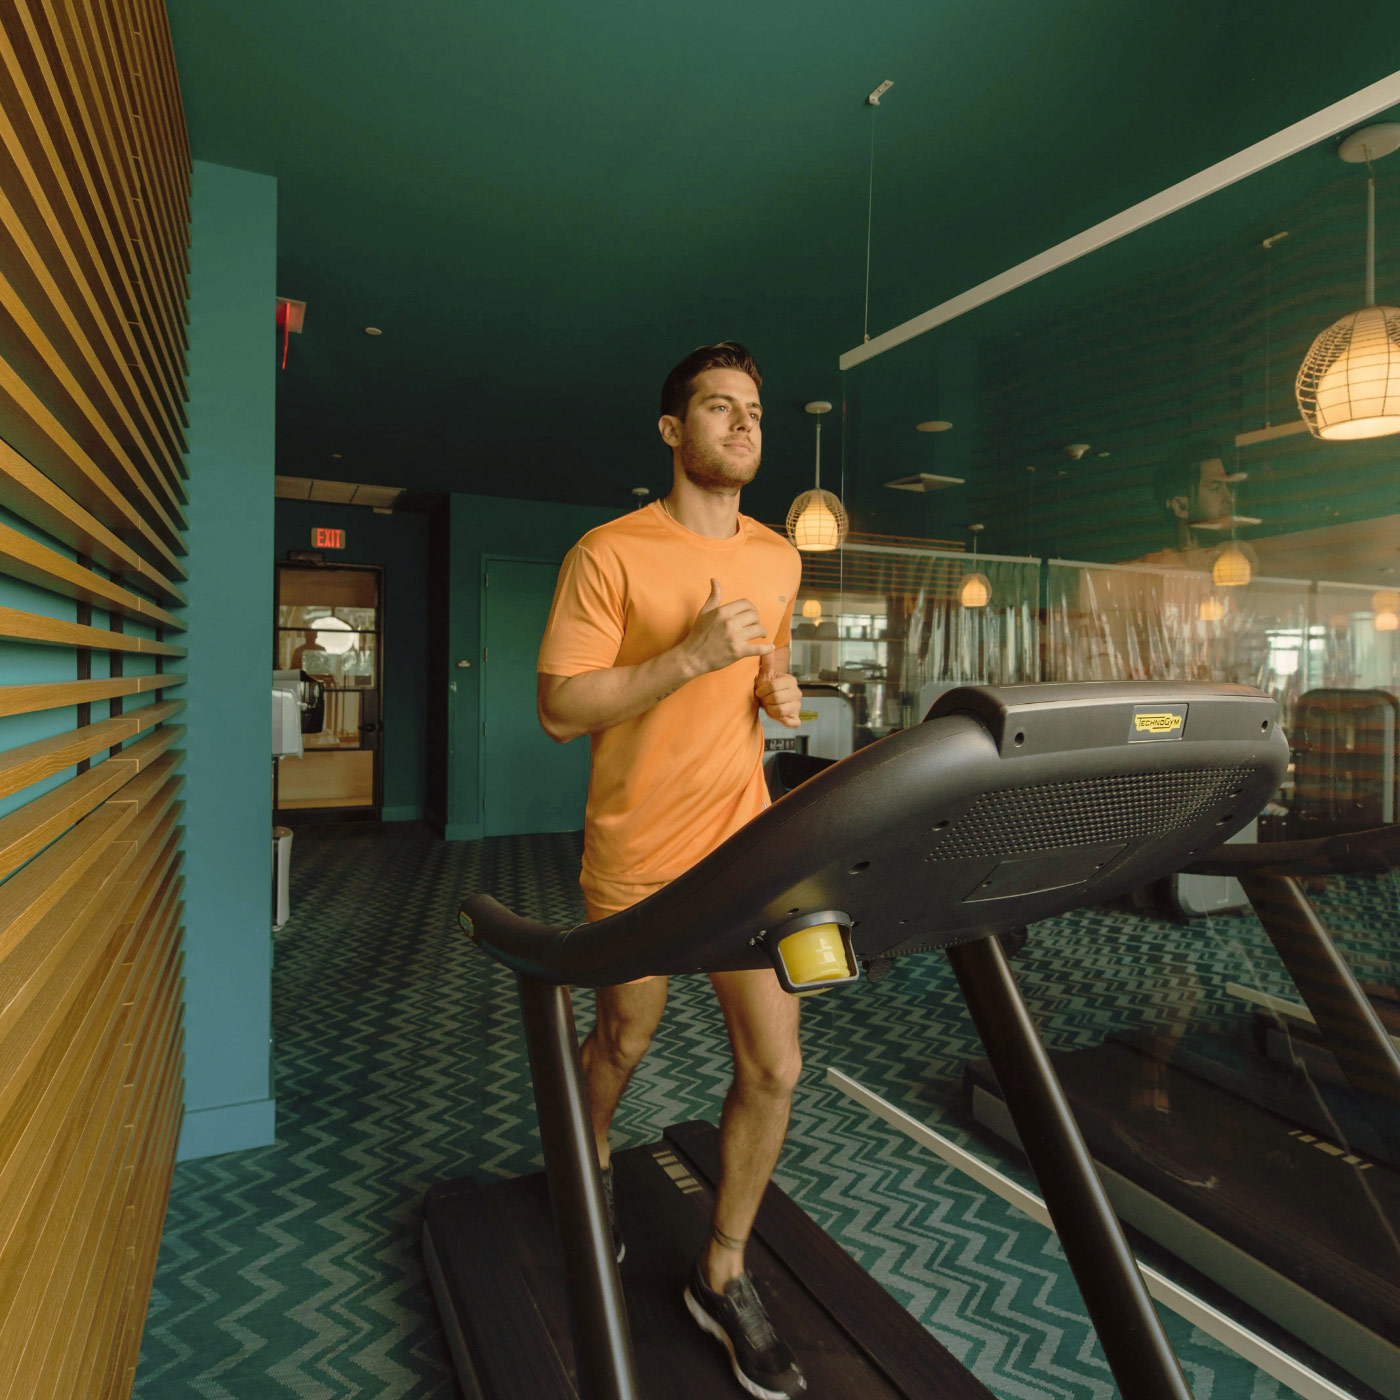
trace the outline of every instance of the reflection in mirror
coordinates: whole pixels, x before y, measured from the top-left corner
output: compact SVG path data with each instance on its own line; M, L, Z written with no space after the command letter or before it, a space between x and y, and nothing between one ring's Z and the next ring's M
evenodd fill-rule
M1110 908L1084 910L1030 929L1019 976L1120 1212L1143 1233L1148 1262L1344 1391L1400 1396L1400 844L1400 436L1331 440L1313 435L1301 417L1294 384L1318 333L1366 305L1368 167L1343 161L1329 140L843 373L839 493L852 527L842 550L804 557L803 592L793 631L793 670L845 699L858 745L920 720L940 690L958 682L1201 680L1254 686L1276 699L1294 758L1282 786L1236 843L1315 840L1315 847L1239 854L1248 869L1177 875ZM1400 303L1400 153L1374 162L1374 302ZM1004 1134L1007 1120L983 1065L939 1090L946 1118ZM983 524L975 565L966 539Z

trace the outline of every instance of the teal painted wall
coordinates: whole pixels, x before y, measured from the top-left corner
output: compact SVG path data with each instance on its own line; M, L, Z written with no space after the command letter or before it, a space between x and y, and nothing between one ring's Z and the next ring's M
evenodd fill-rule
M435 683L447 692L447 729L444 759L443 811L432 805L428 818L450 840L478 839L482 833L480 778L481 736L481 573L484 554L559 561L583 533L618 514L612 510L535 501L455 494L450 497L448 536L448 617L446 654L435 659ZM471 669L458 669L458 660L471 660Z
M428 572L429 518L426 513L401 511L384 517L364 507L282 500L276 502L275 555L285 561L288 551L311 548L311 531L316 525L347 530L347 549L326 554L328 561L340 564L378 565L384 569L383 675L383 820L421 820L425 804L428 662L428 613L442 601L430 597Z
M193 176L189 376L189 603L185 844L185 1118L178 1156L185 1159L271 1143L275 1124L270 1045L270 973L271 788L269 643L273 578L275 375L273 344L278 186L273 178L196 161Z

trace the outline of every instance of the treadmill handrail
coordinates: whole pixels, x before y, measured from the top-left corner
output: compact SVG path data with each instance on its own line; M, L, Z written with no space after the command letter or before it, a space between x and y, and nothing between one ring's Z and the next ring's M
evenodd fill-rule
M1183 868L1183 874L1237 876L1243 873L1297 873L1304 871L1335 873L1361 872L1380 873L1400 865L1400 823L1387 826L1317 838L1267 843L1234 843L1220 846L1210 855Z
M484 951L519 972L555 984L604 987L646 976L757 968L772 964L765 940L781 936L790 918L827 910L848 918L858 958L893 957L986 937L1115 894L1177 869L1183 861L1242 830L1274 792L1289 760L1274 701L1261 693L1203 683L1142 682L1134 685L1049 687L1038 705L1032 688L960 690L957 710L892 734L813 775L748 823L703 860L642 902L603 920L567 927L521 918L484 893L462 901L463 926Z

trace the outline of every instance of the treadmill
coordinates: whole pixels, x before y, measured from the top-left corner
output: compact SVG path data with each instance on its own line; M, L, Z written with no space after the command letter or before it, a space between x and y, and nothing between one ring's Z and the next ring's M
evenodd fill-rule
M1222 1053L1218 1038L1161 1036L1148 1029L1114 1034L1101 1045L1051 1056L1121 1217L1388 1398L1400 1400L1400 1054L1385 1018L1338 952L1299 877L1350 872L1386 872L1400 862L1400 825L1324 838L1220 848L1194 868L1239 878L1303 1000L1333 1084L1314 1078L1305 1059L1275 1064L1251 1053ZM974 1118L1013 1144L1018 1137L990 1063L969 1065L966 1080ZM1171 1111L1151 1112L1135 1094L1151 1074L1162 1087Z
M645 975L771 966L791 993L838 989L884 959L939 950L948 956L1021 1135L1120 1392L1131 1400L1188 1400L1190 1393L997 940L1031 921L1128 891L1216 846L1253 819L1276 788L1289 760L1274 701L1249 687L1182 683L1096 683L951 690L923 722L830 765L804 759L811 775L696 866L640 905L607 919L566 929L518 917L482 892L462 900L461 925L482 950L516 971L547 1172L489 1186L467 1178L431 1187L424 1201L423 1253L464 1390L469 1396L625 1400L640 1396L730 1396L738 1393L722 1351L687 1318L679 1300L694 1249L705 1236L716 1173L717 1135L707 1124L673 1126L658 1143L615 1155L618 1196L627 1203L628 1256L615 1265L588 1120L568 987L609 985ZM983 1397L989 1393L771 1184L757 1219L749 1260L777 1325L797 1351L813 1396Z

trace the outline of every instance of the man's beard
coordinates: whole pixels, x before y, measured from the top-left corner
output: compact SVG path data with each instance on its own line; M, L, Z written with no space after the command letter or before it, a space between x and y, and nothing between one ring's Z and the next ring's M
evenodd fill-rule
M686 440L681 443L680 464L688 480L700 489L713 492L733 494L752 481L760 465L760 455L756 448L751 451L747 462L733 460L717 449Z

